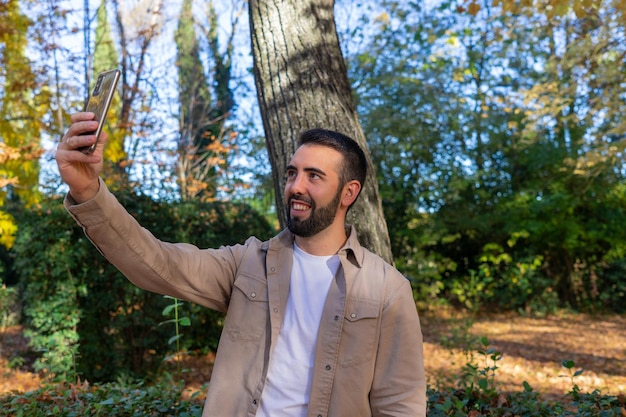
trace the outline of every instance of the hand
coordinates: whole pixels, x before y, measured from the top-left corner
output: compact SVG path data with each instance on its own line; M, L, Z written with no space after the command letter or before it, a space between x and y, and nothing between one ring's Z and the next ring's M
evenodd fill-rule
M62 180L69 186L70 193L77 203L84 202L92 198L97 194L99 187L99 182L98 178L102 169L103 152L108 136L103 130L100 135L100 139L93 153L87 154L81 152L79 148L92 145L96 140L95 135L80 135L85 132L95 131L97 127L97 122L93 120L95 115L90 112L81 112L71 115L71 125L59 144L55 157Z

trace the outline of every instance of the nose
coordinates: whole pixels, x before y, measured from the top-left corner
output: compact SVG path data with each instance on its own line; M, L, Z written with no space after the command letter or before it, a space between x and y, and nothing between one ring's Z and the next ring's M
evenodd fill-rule
M305 194L306 187L305 186L305 176L300 174L295 174L287 181L287 187L291 194Z

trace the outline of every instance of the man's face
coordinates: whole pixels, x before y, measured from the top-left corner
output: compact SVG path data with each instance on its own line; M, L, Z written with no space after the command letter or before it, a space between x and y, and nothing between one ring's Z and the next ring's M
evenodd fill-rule
M335 220L337 212L341 199L341 189L338 171L341 165L342 157L338 151L327 147L316 145L305 145L298 148L287 167L286 174L285 198L287 213L287 225L290 231L296 235L303 237L313 236L329 227Z

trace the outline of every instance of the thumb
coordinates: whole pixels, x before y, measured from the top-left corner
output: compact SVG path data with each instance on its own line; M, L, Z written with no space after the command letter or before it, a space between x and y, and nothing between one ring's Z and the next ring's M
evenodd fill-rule
M103 155L105 146L108 143L109 137L108 133L106 131L102 130L100 134L96 148L94 153L97 152L102 155Z

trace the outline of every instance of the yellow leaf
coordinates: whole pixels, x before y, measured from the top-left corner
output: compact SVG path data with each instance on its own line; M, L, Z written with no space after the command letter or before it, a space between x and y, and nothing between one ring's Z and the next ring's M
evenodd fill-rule
M389 14L386 12L384 12L380 14L375 18L376 23L377 22L379 22L385 24L389 23Z
M17 226L13 217L9 214L0 210L0 245L2 245L9 249L12 247L15 240L15 235L17 231Z

